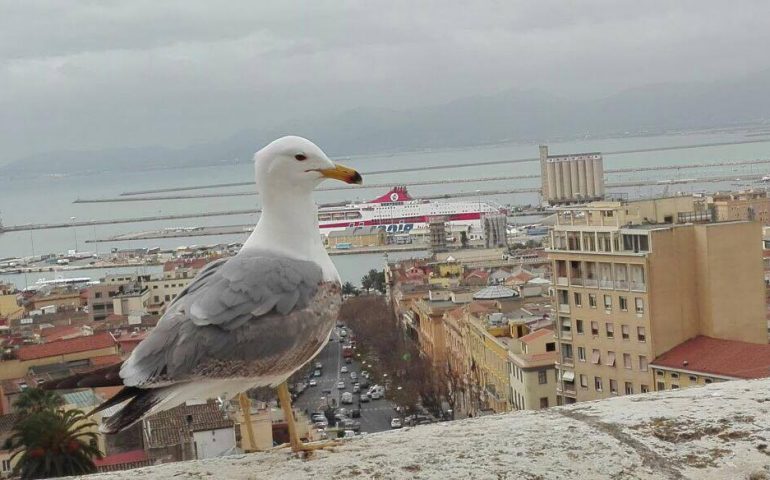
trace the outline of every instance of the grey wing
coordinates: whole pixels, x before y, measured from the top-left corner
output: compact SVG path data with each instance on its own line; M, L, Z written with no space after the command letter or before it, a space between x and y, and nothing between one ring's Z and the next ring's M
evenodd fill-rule
M323 282L320 266L312 262L296 260L265 252L242 252L235 256L205 268L171 305L152 333L137 347L121 369L121 376L127 386L160 386L203 377L257 377L280 376L294 371L311 358L324 343L336 319L340 301L339 285Z

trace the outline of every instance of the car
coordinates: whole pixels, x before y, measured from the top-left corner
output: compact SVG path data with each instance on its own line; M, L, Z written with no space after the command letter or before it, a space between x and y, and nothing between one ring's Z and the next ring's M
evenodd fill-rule
M367 403L370 401L370 397L368 394L364 393L360 395L359 400L362 403Z
M340 370L340 373L348 373L348 368L346 366L342 366Z
M313 387L317 386L318 382L314 379L312 379L308 381L308 386Z
M339 336L344 338L345 337L349 334L345 328L342 328L339 333Z
M345 430L343 436L340 438L345 439L350 439L355 438L355 432L351 430Z
M361 376L368 379L369 377L369 372L365 370L362 370L361 372Z
M360 431L361 426L359 422L349 419L344 419L340 421L338 426L343 429L356 431Z
M361 389L360 390L360 385L357 383L355 383L352 388L353 388L353 393L360 393Z
M356 372L355 371L351 371L350 374L350 378L353 380L357 380L358 376Z
M383 396L383 392L382 394L380 390L375 390L369 394L369 397L373 400L377 400L382 398Z
M327 421L326 420L326 418L324 414L320 413L314 413L310 415L313 422Z
M327 388L323 389L322 388L322 393L328 395L332 394L331 393L331 389Z
M402 428L402 420L399 418L393 418L390 425L392 429L397 429Z
M324 429L328 427L328 421L324 420L325 421L318 421L313 424L315 429Z
M318 369L322 369L323 366L321 362L315 362L315 368Z
M359 409L352 409L351 412L351 418L360 418L361 414L361 410Z
M313 374L314 377L318 377L322 376L322 374L321 370L317 369L316 369Z
M339 381L337 384L337 389L341 390L345 388L345 382L343 381Z
M348 364L352 364L352 358L350 357L346 357L345 359L345 363Z
M350 392L344 392L341 397L341 403L346 404L352 404L353 402L353 394Z

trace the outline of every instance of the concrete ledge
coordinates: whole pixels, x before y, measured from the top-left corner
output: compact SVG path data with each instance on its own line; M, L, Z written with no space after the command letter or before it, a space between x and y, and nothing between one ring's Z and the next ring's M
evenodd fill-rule
M715 479L770 479L770 379L719 383L701 388L623 397L536 412L521 412L418 427L370 435L329 451L318 452L305 461L285 452L242 455L209 460L177 463L85 477L91 479L145 478L280 479L378 478L383 479L445 478L478 479L520 478L529 479Z

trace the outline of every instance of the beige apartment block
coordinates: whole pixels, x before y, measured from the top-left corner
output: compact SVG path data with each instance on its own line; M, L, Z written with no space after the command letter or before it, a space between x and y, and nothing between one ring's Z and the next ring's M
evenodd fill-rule
M715 220L720 221L751 220L755 220L760 222L764 225L770 225L770 198L768 198L766 190L758 191L748 190L750 191L720 193L714 194L709 200L709 205L714 214Z
M628 203L598 202L578 207L560 209L552 235L549 257L552 261L555 299L559 379L557 400L562 404L654 390L654 379L649 365L655 358L683 342L698 335L755 343L767 343L760 224L756 222L680 223L700 216L699 205L670 199Z

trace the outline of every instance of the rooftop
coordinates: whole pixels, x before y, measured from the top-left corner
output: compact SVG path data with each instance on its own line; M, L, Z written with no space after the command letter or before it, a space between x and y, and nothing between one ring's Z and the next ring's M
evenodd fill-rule
M514 290L504 286L494 285L482 289L473 294L473 298L479 300L486 300L510 298L518 297L518 293Z
M24 346L17 351L17 358L21 360L29 360L73 353L91 350L96 350L106 348L115 345L115 340L109 332L103 332L94 335L81 337L65 340L61 340L38 345Z
M233 427L233 423L215 402L210 401L206 403L183 405L169 410L163 411L146 419L148 440L147 447L156 448L178 444L183 440L181 436L191 432L213 430Z
M719 376L748 379L770 377L770 345L718 339L705 336L697 336L681 344L666 352L654 360L651 365L676 369L708 373Z
M534 479L768 479L768 455L767 426L770 422L770 409L766 408L770 379L716 383L704 387L620 397L543 410L493 415L371 434L351 440L331 451L317 451L307 460L298 458L284 450L146 467L132 472L136 478L226 478L232 480L271 478L286 480L313 478L404 479L488 479L511 478ZM98 474L84 478L104 480L122 478L114 474Z

